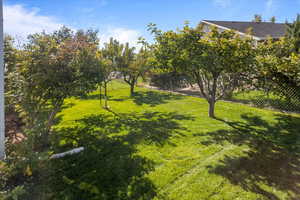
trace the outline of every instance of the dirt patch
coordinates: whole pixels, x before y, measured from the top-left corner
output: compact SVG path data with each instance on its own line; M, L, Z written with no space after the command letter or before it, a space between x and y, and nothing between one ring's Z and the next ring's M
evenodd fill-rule
M5 135L10 143L19 143L25 139L25 137L23 133L22 132L22 128L24 125L21 119L18 115L18 114L13 112L11 113L7 113L5 117Z

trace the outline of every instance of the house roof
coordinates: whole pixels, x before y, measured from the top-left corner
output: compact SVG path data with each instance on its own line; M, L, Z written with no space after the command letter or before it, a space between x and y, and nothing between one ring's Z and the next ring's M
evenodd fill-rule
M264 39L269 36L273 38L279 38L284 36L286 32L286 24L284 23L261 22L252 22L232 21L219 21L207 20L203 20L202 23L204 23L217 26L221 28L227 29L231 29L239 32L243 34L245 34L250 27L251 27L253 36L257 37L257 39Z

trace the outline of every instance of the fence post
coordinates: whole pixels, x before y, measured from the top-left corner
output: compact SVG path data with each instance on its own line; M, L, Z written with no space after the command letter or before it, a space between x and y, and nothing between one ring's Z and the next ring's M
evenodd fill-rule
M0 0L0 160L3 160L5 157L5 118L4 111L5 113L4 100L4 63L3 59L4 55L3 46L3 0Z

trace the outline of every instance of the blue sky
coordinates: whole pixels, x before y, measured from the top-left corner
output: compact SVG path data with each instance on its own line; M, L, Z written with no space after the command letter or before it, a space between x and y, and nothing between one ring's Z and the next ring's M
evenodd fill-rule
M129 41L133 44L139 36L143 36L150 40L151 36L146 32L146 26L151 22L156 23L162 30L175 29L183 25L184 21L188 21L193 25L198 24L202 19L219 20L235 20L250 21L256 13L262 15L264 20L268 20L274 15L280 23L286 20L292 21L300 10L300 0L184 0L83 0L4 0L4 31L10 34L24 37L28 34L42 30L53 31L63 24L75 29L83 28L84 29L91 28L98 29L100 38L105 41L112 36L117 38L123 42Z

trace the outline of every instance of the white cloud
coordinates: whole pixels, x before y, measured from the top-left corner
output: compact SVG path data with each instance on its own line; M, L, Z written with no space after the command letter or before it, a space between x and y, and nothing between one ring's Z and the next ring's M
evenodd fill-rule
M267 8L270 9L271 9L274 3L274 1L272 0L267 0L266 5Z
M276 0L266 0L265 7L264 15L267 17L272 17L278 8L279 8L278 3Z
M266 9L269 13L272 9L274 4L274 1L272 0L267 0L266 3Z
M60 27L62 26L62 24L58 22L55 18L47 16L40 15L38 9L27 9L21 5L4 5L3 9L4 11L4 32L14 36L16 36L24 38L29 34L40 32L44 30L47 32L50 32L56 30Z
M119 42L124 43L128 42L131 46L138 46L137 43L138 39L141 35L142 34L138 31L133 29L122 28L118 27L108 27L106 30L100 33L100 41L102 45L104 42L108 42L111 37L118 40Z
M230 6L231 5L231 1L233 0L213 0L214 4L220 7L225 8Z
M63 25L58 20L53 17L41 15L38 8L31 8L29 9L17 4L18 5L4 5L4 32L16 37L21 40L24 40L30 34L36 33L44 31L49 32L59 29ZM127 28L110 26L106 26L100 33L99 35L101 43L102 44L109 41L110 37L112 37L123 43L129 42L131 46L135 46L137 47L140 45L137 45L138 37L142 35L139 31L132 29ZM105 4L108 2L105 0L99 0L99 3Z

